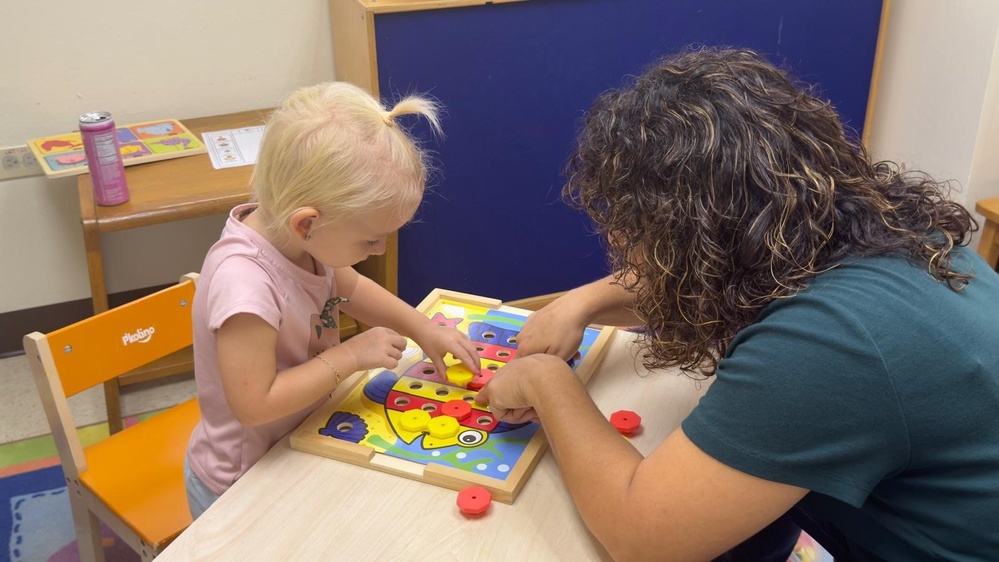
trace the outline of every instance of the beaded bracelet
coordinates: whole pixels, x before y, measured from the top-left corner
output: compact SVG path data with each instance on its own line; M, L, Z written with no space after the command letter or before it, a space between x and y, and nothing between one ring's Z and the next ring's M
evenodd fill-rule
M333 370L336 385L338 386L340 383L340 374L337 368L333 364L320 354L320 355L315 356L327 365Z

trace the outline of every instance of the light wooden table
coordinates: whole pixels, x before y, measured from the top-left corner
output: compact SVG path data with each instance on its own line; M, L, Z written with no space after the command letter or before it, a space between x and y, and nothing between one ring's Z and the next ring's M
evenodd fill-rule
M468 519L458 511L454 491L290 449L287 437L277 445L157 558L157 562L204 560L573 560L604 560L610 558L585 527L565 489L552 455L547 452L512 506L494 501L486 515ZM672 370L649 375L634 358L634 334L618 331L611 337L604 359L588 385L592 396L605 415L626 408L643 416L643 430L630 441L647 455L688 415L707 387Z

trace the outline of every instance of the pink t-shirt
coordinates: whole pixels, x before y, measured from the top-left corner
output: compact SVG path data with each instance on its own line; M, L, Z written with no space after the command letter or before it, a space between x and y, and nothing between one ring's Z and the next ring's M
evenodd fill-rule
M219 241L209 250L202 268L193 305L195 373L202 420L195 428L188 447L188 458L192 470L210 489L220 494L226 490L278 441L296 427L324 401L325 396L305 410L262 426L250 427L240 424L230 409L223 390L216 354L216 331L231 315L249 313L260 317L277 330L276 367L278 372L301 364L323 351L339 343L339 313L336 298L336 285L331 269L317 265L322 274L314 274L291 263L261 235L241 222L241 215L256 205L248 204L236 207L231 212Z

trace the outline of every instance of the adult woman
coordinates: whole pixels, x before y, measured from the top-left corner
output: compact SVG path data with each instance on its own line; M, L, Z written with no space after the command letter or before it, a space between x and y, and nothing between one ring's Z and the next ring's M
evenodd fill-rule
M502 420L538 419L543 424L569 490L589 528L615 558L706 559L724 554L752 536L778 559L786 556L798 524L841 560L999 559L999 344L999 277L964 247L975 222L964 208L945 199L947 186L889 163L871 163L865 150L846 135L834 109L762 57L749 51L700 49L664 59L626 88L602 95L592 108L567 171L566 199L589 214L608 241L614 275L572 291L531 317L520 336L518 359L503 368L479 396ZM645 326L641 340L648 368L676 366L716 378L705 397L677 431L645 459L615 433L562 360L578 347L582 328L590 322ZM591 436L586 442L572 439L581 432ZM746 559L765 559L758 549Z

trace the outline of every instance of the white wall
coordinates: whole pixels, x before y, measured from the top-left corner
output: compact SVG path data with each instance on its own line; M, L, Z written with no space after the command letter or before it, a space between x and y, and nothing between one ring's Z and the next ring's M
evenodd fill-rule
M951 196L972 210L977 199L999 196L999 113L996 108L999 98L999 3L995 0L892 0L883 61L869 143L873 156L897 161L909 168L921 169L939 179L953 180L956 190ZM976 235L972 247L978 246Z
M993 50L992 66L985 94L982 116L976 141L969 182L969 202L972 207L973 202L986 197L999 197L999 32L997 34Z
M190 118L273 106L284 94L297 87L334 78L327 0L264 1L212 0L179 0L148 2L102 0L98 2L17 2L7 5L0 16L0 46L5 54L0 77L0 147L22 144L28 139L75 130L77 116L86 111L109 110L119 125L163 118ZM90 293L74 177L51 180L38 176L0 182L0 313L89 297ZM205 251L218 235L224 218L214 217L110 234L103 237L106 273L111 293L171 282L185 272L199 269Z
M78 114L97 109L110 110L120 124L170 117L187 118L270 106L293 88L334 77L326 0L240 2L235 0L148 2L105 0L98 2L16 2L7 7L0 18L0 45L7 54L0 79L0 147L24 143L26 139L73 130ZM999 195L999 133L999 43L999 1L987 0L892 0L887 42L870 142L872 152L959 182L964 189L954 197L970 206L981 197ZM90 297L74 180L34 177L0 182L0 313ZM183 273L199 268L204 251L216 238L223 219L215 217L106 235L104 245L109 290L115 292L170 282Z

